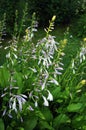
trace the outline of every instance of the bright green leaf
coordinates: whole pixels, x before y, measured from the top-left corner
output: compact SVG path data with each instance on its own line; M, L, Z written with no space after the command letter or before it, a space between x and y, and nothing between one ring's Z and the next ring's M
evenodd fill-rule
M77 104L73 103L71 105L70 103L68 107L67 108L68 112L77 112L82 108L82 104L80 103L75 103Z

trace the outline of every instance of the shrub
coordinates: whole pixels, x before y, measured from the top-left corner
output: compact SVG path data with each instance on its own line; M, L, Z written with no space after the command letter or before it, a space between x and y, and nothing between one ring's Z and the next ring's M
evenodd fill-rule
M73 18L79 14L83 13L84 11L85 13L85 8L86 2L83 0L78 0L80 1L74 0L63 0L65 1L57 0L38 0L40 1L36 0L23 0L25 1L19 0L14 0L16 1L12 0L11 1L9 0L1 0L0 5L0 19L2 18L4 13L8 14L7 15L6 24L7 22L7 32L9 32L14 29L13 28L15 20L15 12L17 9L19 13L18 16L18 21L21 21L22 17L24 7L25 9L26 2L28 5L27 13L30 19L34 11L35 12L36 12L39 23L40 26L44 26L48 24L48 19L50 19L53 15L54 13L57 17L56 23L60 23L58 24L65 23L70 23L70 22ZM26 21L28 18L27 16ZM27 21L26 23L28 23Z
M33 13L32 20L32 25L26 28L24 37L21 39L19 38L20 34L20 31L18 31L19 35L14 33L13 37L9 45L4 48L4 51L7 50L6 56L6 60L0 67L0 104L1 102L0 109L0 127L2 130L6 129L7 130L13 129L26 130L31 130L35 129L44 130L46 129L51 130L61 130L66 129L73 130L71 129L81 130L85 130L86 126L86 119L85 115L86 111L86 94L85 90L86 82L86 38L84 38L82 42L82 46L80 50L77 54L75 58L70 61L70 65L66 69L64 73L62 74L64 68L63 59L64 53L64 49L68 41L66 37L59 42L55 41L55 36L50 35L50 33L54 28L54 21L56 17L54 15L50 22L49 27L45 29L46 34L44 38L40 40L34 45L33 40L34 32L37 31L37 22L35 19ZM66 36L68 32L64 35Z
M73 33L79 37L85 37L86 35L86 14L81 15L77 20L76 23L75 22L72 26L72 29ZM73 30L73 28L74 28L74 29Z
M86 8L83 8L85 4L83 3L86 3L82 0L76 1L78 0L63 0L65 1L57 0L44 0L46 1L41 0L37 1L39 0L30 0L28 1L29 9L30 11L28 12L34 13L32 12L36 12L37 15L39 19L40 25L46 25L49 18L51 18L54 13L57 17L57 18L56 22L61 24L62 23L68 24L73 18L83 11L84 13L85 9Z

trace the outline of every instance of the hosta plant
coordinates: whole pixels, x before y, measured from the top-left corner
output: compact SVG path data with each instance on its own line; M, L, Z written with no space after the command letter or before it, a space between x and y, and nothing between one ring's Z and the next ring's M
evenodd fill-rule
M54 28L54 21L57 16L53 16L49 23L49 27L45 29L46 34L44 38L35 43L33 41L34 34L37 30L37 22L33 13L31 26L26 28L24 37L20 39L20 35L14 35L9 45L4 47L4 52L6 49L6 59L3 65L0 66L0 99L1 103L0 108L0 126L2 130L6 129L7 130L11 130L15 129L20 130L37 130L35 129L44 130L61 130L65 129L74 130L85 130L86 127L85 124L86 119L84 115L86 106L85 99L86 95L85 90L86 80L85 76L86 68L86 59L85 61L86 55L86 38L84 38L83 45L81 48L80 52L78 52L75 58L71 60L68 68L64 70L63 57L64 59L64 50L68 40L65 38L59 42L55 41L55 36L51 36L51 32Z

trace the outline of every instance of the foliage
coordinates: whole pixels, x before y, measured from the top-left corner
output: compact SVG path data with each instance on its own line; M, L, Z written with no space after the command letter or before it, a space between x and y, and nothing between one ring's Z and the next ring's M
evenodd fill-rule
M14 28L14 24L16 19L16 15L15 14L16 10L20 13L16 14L18 15L18 20L17 18L18 25L22 24L20 23L23 19L22 18L24 15L23 14L27 13L23 11L27 11L25 9L27 5L26 6L26 1L22 2L24 1L21 2L21 0L14 0L16 1L12 0L11 1L9 0L1 0L0 3L0 20L2 20L3 16L3 14L6 14L6 23L7 27L6 25L7 29L6 30L8 34L11 34ZM26 17L26 15L24 18L27 23Z
M24 9L27 2L28 6L27 11L27 16L31 17L34 11L35 12L36 12L39 23L40 26L47 25L48 23L48 21L52 16L54 13L57 17L56 23L60 23L58 24L64 23L68 24L72 19L78 16L78 15L83 13L84 11L85 13L86 7L86 1L84 0L63 0L65 1L57 0L38 0L40 1L36 0L23 0L25 1L19 0L14 0L16 1L12 0L11 1L9 0L1 0L0 3L0 19L2 18L4 13L8 14L7 15L6 23L7 25L7 30L5 30L9 33L12 32L13 28L14 28L15 18L15 13L17 9L19 13L18 14L18 23L19 25L22 18L23 13L23 9ZM26 21L28 27L28 17L26 17L25 21Z
M0 66L0 104L1 102L0 109L0 126L2 130L6 129L7 130L11 130L15 129L20 130L38 130L36 129L42 130L46 130L44 129L51 130L70 130L74 129L79 130L86 130L86 119L85 115L86 111L85 112L86 106L86 94L85 90L86 82L86 38L83 39L82 44L80 50L76 55L70 62L69 66L64 70L64 66L63 61L65 47L69 40L69 30L66 31L64 38L59 43L55 40L55 36L52 36L51 33L54 28L54 21L57 16L53 16L49 22L49 26L45 30L46 34L44 38L40 40L40 39L34 44L33 40L34 34L37 30L37 22L35 18L35 14L33 14L31 26L25 29L25 33L24 37L20 39L20 32L16 27L17 24L15 20L15 26L14 30L13 37L9 45L3 48L7 51L5 58L6 58L5 62Z
M72 26L72 28L73 28L75 29L71 29L73 33L79 37L85 37L86 35L86 13L82 15L77 19L76 24L75 22Z
M83 0L78 0L80 1L74 0L62 0L64 1L58 0L38 0L40 1L36 0L29 0L28 2L29 8L29 12L31 13L36 12L37 15L39 20L40 26L42 25L46 25L49 18L51 18L54 13L57 17L57 18L56 22L62 24L60 23L64 23L66 24L70 23L71 20L76 17L80 14L85 11L86 2Z

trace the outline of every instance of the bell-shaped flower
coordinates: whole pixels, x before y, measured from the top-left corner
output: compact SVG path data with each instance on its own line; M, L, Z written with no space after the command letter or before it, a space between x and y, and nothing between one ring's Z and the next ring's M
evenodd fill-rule
M47 101L46 97L42 96L44 101L43 105L45 106L49 106L49 102Z
M47 100L52 101L53 101L53 97L49 90L46 91L48 91L48 95Z

